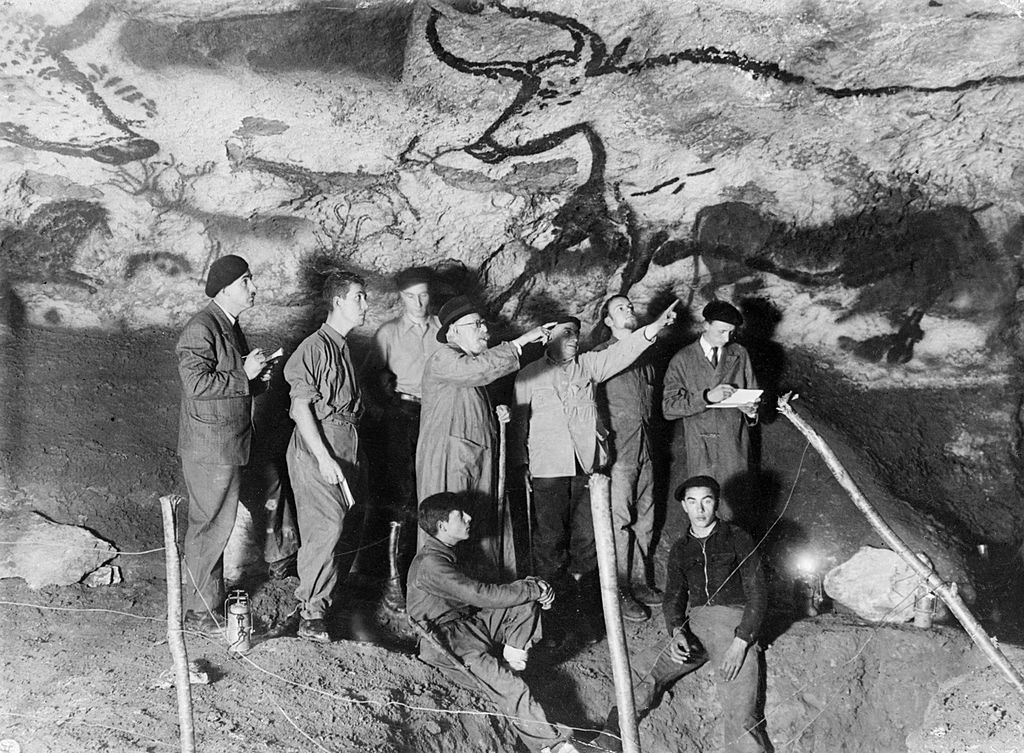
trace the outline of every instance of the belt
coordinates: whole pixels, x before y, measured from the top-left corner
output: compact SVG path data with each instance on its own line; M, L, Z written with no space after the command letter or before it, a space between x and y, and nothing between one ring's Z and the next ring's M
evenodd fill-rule
M396 392L396 396L401 400L413 403L420 404L421 402L421 398L417 396L408 393Z

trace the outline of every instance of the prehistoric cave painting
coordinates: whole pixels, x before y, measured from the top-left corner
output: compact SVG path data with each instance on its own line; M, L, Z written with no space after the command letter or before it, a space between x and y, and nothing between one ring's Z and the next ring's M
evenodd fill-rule
M755 78L770 78L795 87L808 87L819 94L836 99L891 96L906 92L926 93L957 92L981 87L1024 83L1024 75L992 76L932 87L897 84L871 87L832 87L820 85L775 64L711 46L681 50L624 62L632 38L624 38L610 50L601 36L574 18L547 11L537 11L492 3L487 6L511 18L535 21L567 33L573 42L571 49L554 49L529 60L471 61L449 50L442 42L439 23L444 16L435 6L430 10L424 34L436 58L459 72L517 84L516 97L464 151L482 161L493 164L508 158L541 154L578 135L585 138L593 156L590 174L557 214L553 222L559 231L555 240L533 255L523 274L494 301L500 305L526 286L537 272L556 263L560 253L587 238L613 260L626 261L620 291L624 292L643 277L658 246L652 240L645 243L628 204L605 180L606 150L601 136L589 122L560 123L558 110L584 95L589 84L602 77L632 75L650 69L687 63L721 65L743 70ZM677 194L685 184L675 177L635 196L668 189ZM691 174L698 175L715 169L708 168ZM545 129L545 120L558 123ZM479 12L484 6L475 5L471 12Z
M108 238L112 235L108 225L108 212L100 203L80 200L68 200L49 203L37 209L21 227L9 229L0 239L0 270L9 282L18 280L41 283L59 283L81 288L93 293L101 281L72 269L80 248L95 231Z
M971 211L961 207L912 209L905 197L896 196L884 207L837 219L826 226L796 229L742 202L726 202L701 209L697 216L689 242L665 245L654 254L653 262L664 266L687 256L700 256L712 275L702 294L709 298L716 287L749 277L750 270L766 272L811 288L839 286L858 291L856 300L836 314L837 323L866 312L880 312L891 321L895 331L861 340L841 337L838 346L865 360L898 364L911 361L915 344L925 337L920 322L927 311L954 317L967 308L992 312L1011 297L998 257Z
M156 143L135 133L124 120L113 113L90 79L58 47L55 35L49 34L47 29L20 22L11 17L0 18L0 80L5 90L5 101L0 120L0 138L25 147L92 159L103 163L116 165L149 157L160 149ZM118 87L123 97L133 94ZM145 109L150 107L143 101L140 106Z

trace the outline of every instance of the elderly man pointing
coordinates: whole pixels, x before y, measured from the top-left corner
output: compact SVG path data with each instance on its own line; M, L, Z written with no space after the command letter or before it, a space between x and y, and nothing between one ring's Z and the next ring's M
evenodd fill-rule
M516 579L515 557L509 521L500 521L495 498L499 420L506 424L510 416L507 406L493 407L485 387L497 379L518 370L522 347L531 342L548 340L550 326L535 327L514 340L488 348L488 331L482 308L466 296L459 296L447 302L438 313L440 327L436 339L445 345L432 355L425 365L422 383L421 423L416 456L417 497L421 500L441 492L465 492L475 503L473 536L463 546L467 566L475 577L489 582L508 581Z

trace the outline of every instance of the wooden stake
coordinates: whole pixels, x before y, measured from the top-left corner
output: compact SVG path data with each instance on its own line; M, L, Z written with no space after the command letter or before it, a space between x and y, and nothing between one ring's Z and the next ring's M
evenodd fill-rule
M599 474L592 474L589 481L590 500L597 551L602 605L612 664L616 702L620 725L620 732L624 753L641 753L630 665L620 608L613 523L612 522L609 476Z
M837 480L889 547L895 552L927 583L928 589L940 596L960 622L968 634L996 667L1000 669L1019 692L1024 694L1024 678L1009 662L968 609L956 591L945 584L934 571L916 556L866 499L837 457L821 436L791 407L790 401L797 398L791 392L778 399L778 410L806 437L808 441L822 457Z
M182 498L176 495L168 495L160 498L163 521L167 586L168 627L167 631L168 643L175 671L181 748L182 753L195 753L191 689L187 652L183 634L182 621L181 568L176 536L175 509Z

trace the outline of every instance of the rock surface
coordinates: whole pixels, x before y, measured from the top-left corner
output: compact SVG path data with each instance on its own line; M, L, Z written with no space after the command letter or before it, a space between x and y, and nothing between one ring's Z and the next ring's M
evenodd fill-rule
M824 590L833 600L851 610L863 619L874 622L904 623L913 618L916 594L923 579L897 554L891 550L868 547L863 547L850 559L829 571L824 578Z
M35 512L24 511L0 517L0 578L22 578L33 590L48 585L66 585L75 583L117 555L117 548L80 527L56 523Z
M294 331L306 325L309 260L316 256L363 271L371 285L369 331L393 311L386 278L403 266L457 259L499 320L519 329L564 309L590 322L605 295L628 290L641 310L675 294L694 316L712 296L744 303L750 343L782 347L791 360L775 373L827 409L828 421L868 447L883 481L915 504L965 522L974 537L1007 542L1024 523L1017 496L1021 340L1016 301L1024 227L1024 146L1018 126L1024 112L1023 17L1003 0L906 4L893 0L808 6L803 0L649 4L638 12L611 1L436 5L409 2L297 3L292 0L186 0L37 3L17 0L0 9L6 105L0 120L0 305L5 323L112 330L178 327L203 301L200 284L212 259L234 251L251 260L260 289L259 306L244 316L248 331Z

